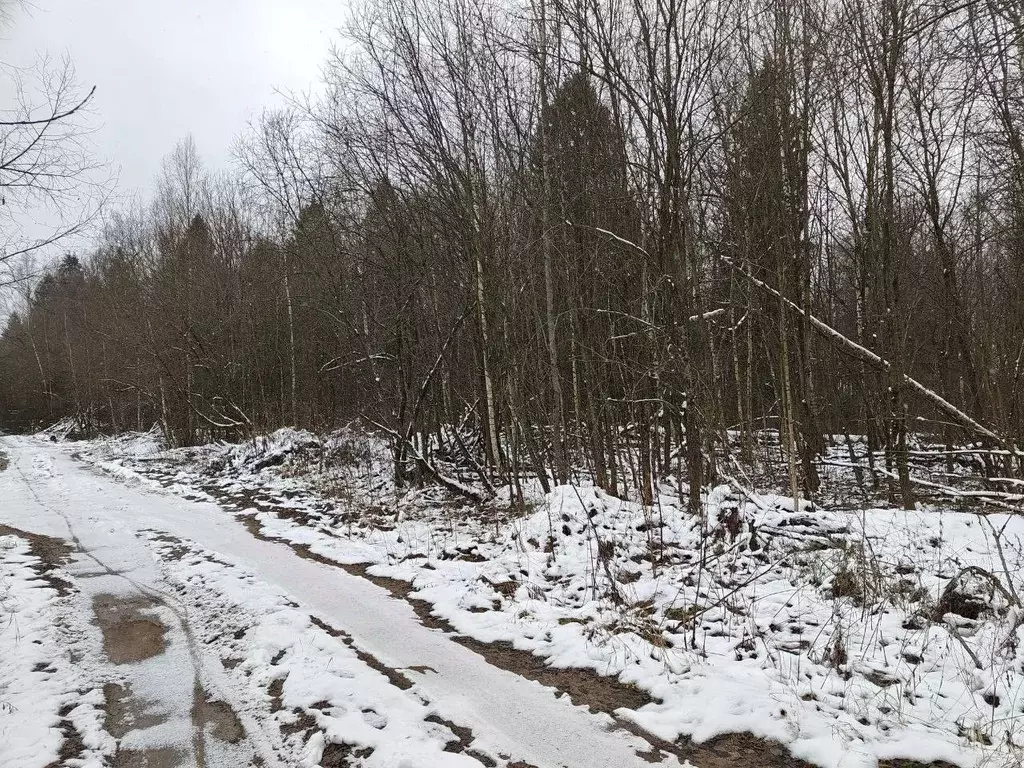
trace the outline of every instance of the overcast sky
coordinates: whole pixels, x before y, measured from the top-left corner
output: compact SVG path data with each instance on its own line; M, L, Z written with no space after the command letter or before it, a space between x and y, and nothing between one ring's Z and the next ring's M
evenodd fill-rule
M100 152L111 160L120 177L120 191L148 191L163 158L179 139L191 132L202 155L211 166L226 165L232 141L264 107L282 103L274 89L302 91L315 85L335 30L343 22L344 4L338 0L29 0L28 10L17 10L3 34L3 61L28 65L39 55L70 55L82 85L97 87L94 109L97 130L93 138Z

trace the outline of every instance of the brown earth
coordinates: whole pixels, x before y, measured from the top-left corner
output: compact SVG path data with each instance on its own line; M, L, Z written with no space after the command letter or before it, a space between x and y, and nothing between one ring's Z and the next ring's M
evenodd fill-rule
M166 646L165 638L166 628L160 621L143 613L155 608L157 603L149 598L137 597L119 597L111 595L97 595L93 601L94 615L102 633L105 654L112 663L118 665L138 662L162 654Z
M132 697L130 686L112 683L104 685L105 710L106 714L104 727L107 732L116 739L120 739L130 731L134 729L145 729L158 725L163 722L163 718L146 711L144 703Z
M140 751L134 750L118 750L112 768L179 768L188 764L187 754L179 750L168 748L160 748Z
M86 749L83 739L69 718L70 713L75 705L65 705L57 714L62 718L58 727L62 734L63 739L58 754L58 759L48 764L45 768L59 768L67 764L71 760L77 760L81 758Z
M226 743L235 744L242 740L245 734L244 729L237 715L225 701L209 699L201 687L197 686L192 712L192 718L195 725L200 728L208 728L213 737Z
M133 698L129 687L116 684L106 684L104 690L106 715L104 726L105 730L116 739L120 739L132 730L150 728L162 723L164 718L149 712L145 702ZM113 760L113 768L176 768L187 764L188 755L180 750L165 748L144 750L122 749L118 748Z

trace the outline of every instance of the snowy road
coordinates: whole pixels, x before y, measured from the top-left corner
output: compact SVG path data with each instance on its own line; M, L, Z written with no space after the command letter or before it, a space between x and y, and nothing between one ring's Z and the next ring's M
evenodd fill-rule
M119 635L118 620L145 639L147 628L164 646L159 653L117 663L122 689L157 717L132 717L119 735L119 753L135 750L165 755L165 764L151 758L149 765L239 766L292 764L275 722L254 701L251 682L283 660L294 669L287 680L307 680L305 688L315 688L331 666L333 657L316 627L332 629L332 637L348 637L359 652L414 683L402 691L354 658L342 679L367 680L353 696L379 690L378 701L357 708L365 722L389 736L378 743L361 736L355 743L372 745L337 765L400 766L527 764L541 768L649 765L650 743L616 728L607 715L593 715L539 684L493 666L440 631L422 625L407 602L393 598L385 589L343 570L299 556L285 544L257 539L232 515L212 504L191 502L142 484L123 484L73 459L67 447L27 438L0 438L10 466L0 474L0 524L76 543L78 551L68 568L78 592L90 601L106 641ZM246 633L232 624L244 618L268 647L269 630L253 621L273 608L277 623L273 659L266 661L252 648L240 667L248 678L225 665L223 643ZM472 731L460 753L444 750L436 722ZM327 764L324 736L311 727L303 759L308 765ZM322 719L328 744L345 740L346 718ZM302 690L278 683L277 699L301 698ZM312 629L293 619L301 613L315 617ZM243 737L224 738L235 726L245 730ZM659 765L679 765L675 758L666 757ZM196 717L205 705L212 716ZM215 611L220 604L236 608Z

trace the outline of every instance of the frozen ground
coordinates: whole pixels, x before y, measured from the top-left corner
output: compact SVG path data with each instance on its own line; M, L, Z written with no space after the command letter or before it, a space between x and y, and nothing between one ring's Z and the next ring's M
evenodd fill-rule
M246 750L294 765L434 766L447 765L622 766L690 762L696 766L917 766L939 760L962 766L1019 766L1022 710L1021 579L1023 525L1018 518L926 508L918 511L794 509L791 499L721 487L708 494L704 519L690 519L667 486L652 509L586 487L562 486L546 497L534 490L525 508L513 509L506 495L483 507L468 506L433 488L396 493L382 468L387 458L373 440L347 435L324 441L304 433L283 431L256 443L164 452L150 435L67 445L32 439L4 439L13 470L0 474L0 522L66 538L73 526L82 545L151 565L147 583L167 597L193 647L198 679L244 724Z
M116 728L117 752L105 755L111 766L134 766L124 755L143 751L164 756L162 765L357 765L405 768L470 765L597 766L641 765L651 743L613 725L611 716L591 714L537 683L495 667L441 631L424 626L408 604L369 581L250 534L242 522L215 505L162 492L151 482L109 478L70 457L71 447L34 439L2 439L11 467L0 475L0 520L20 529L72 541L76 550L66 574L78 595L78 611L91 606L102 629L106 596L113 596L114 626L156 625L165 650L133 657L131 649L117 662L94 626L88 652L92 679L108 693L106 707L133 710ZM7 755L0 743L0 765L49 766L53 754ZM661 765L679 765L677 758L666 756Z
M115 476L145 478L185 497L218 500L265 537L280 539L329 562L370 564L368 575L403 580L453 632L487 643L504 642L544 658L551 667L590 669L649 693L652 703L618 712L667 742L706 742L724 734L745 732L783 743L794 757L821 766L873 766L889 758L943 761L964 765L1018 765L1022 706L1020 589L1024 524L1019 518L927 508L910 513L891 509L794 509L791 500L770 494L744 495L723 485L706 497L706 520L691 520L667 487L652 510L611 497L594 488L565 486L517 511L499 498L485 509L468 508L432 488L397 494L380 468L387 459L373 441L346 436L326 443L311 435L286 430L255 443L161 453L141 437L91 446L92 459Z

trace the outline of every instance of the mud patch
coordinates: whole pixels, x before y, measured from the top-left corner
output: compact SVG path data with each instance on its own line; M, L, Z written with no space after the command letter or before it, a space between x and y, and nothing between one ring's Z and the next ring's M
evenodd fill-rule
M7 470L9 466L9 462L6 454L0 449L0 472Z
M747 734L733 733L716 737L700 744L694 744L687 740L681 740L675 744L673 749L663 749L676 755L682 762L686 760L701 768L734 768L748 766L758 766L758 768L815 768L812 764L792 757L783 745Z
M59 710L58 715L61 719L58 727L63 737L57 760L49 764L44 768L58 768L67 764L71 760L80 759L87 749L80 734L68 717L75 705L66 705Z
M277 678L270 683L267 689L267 693L271 700L271 712L277 712L283 710L283 694L284 678Z
M454 738L445 745L444 752L461 753L466 752L473 740L473 735L471 729L455 724L452 720L445 719L435 713L425 718L425 722L431 722L443 726L453 733Z
M113 768L177 768L188 765L188 755L180 750L165 748L142 751L132 750L119 750L113 761Z
M236 744L244 738L245 732L240 720L231 707L225 701L209 699L201 686L197 685L195 689L195 695L191 715L194 725L201 730L207 730L214 739L231 744Z
M70 560L74 547L66 541L61 539L28 532L6 525L0 524L0 535L10 535L23 539L28 543L30 552L38 561L32 568L62 597L71 594L74 590L70 582L56 575L54 571L63 566Z
M168 534L162 533L150 533L151 540L167 545L161 549L161 559L179 561L186 555L191 551L181 540Z
M166 719L148 712L145 703L132 698L130 686L112 683L103 686L106 713L104 727L107 732L116 739L120 739L129 732L136 729L143 730L159 725Z
M165 634L167 629L160 621L144 613L154 609L157 604L151 599L139 597L121 597L105 594L96 596L93 601L93 611L103 637L104 650L110 662L116 665L135 663L162 654L166 647Z
M370 756L374 750L370 747L358 748L346 743L332 743L326 744L319 765L323 768L347 768L358 765L360 760Z
M303 711L295 708L291 713L296 717L293 722L280 724L281 733L286 736L290 736L299 733L309 734L316 729L316 720L314 716L307 711ZM316 708L316 705L311 705L311 709Z

